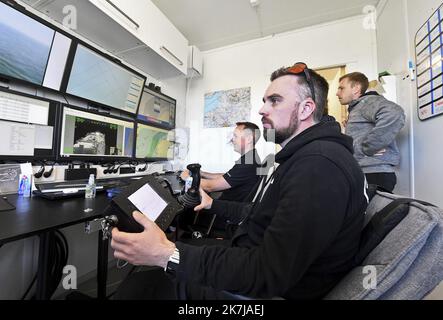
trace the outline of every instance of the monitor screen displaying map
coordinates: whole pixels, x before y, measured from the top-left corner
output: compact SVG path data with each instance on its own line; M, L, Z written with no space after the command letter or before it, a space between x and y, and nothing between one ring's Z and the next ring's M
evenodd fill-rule
M152 92L145 88L142 97L137 115L137 119L146 122L161 125L166 127L171 128L175 126L175 100L168 98Z
M74 157L78 156L85 157L132 157L133 151L134 123L118 119L92 113L65 107L63 113L63 117L60 154L63 157Z
M170 131L145 125L139 123L137 126L136 151L136 159L168 159L172 158L173 150L173 142L169 141L168 135Z
M81 45L78 45L68 83L66 92L75 96L83 98L107 106L135 114L137 110L143 90L146 79L111 61L91 50Z

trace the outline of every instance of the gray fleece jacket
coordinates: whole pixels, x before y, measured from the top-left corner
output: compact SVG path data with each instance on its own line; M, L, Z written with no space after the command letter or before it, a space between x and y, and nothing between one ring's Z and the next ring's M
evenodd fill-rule
M349 104L349 117L345 133L354 139L354 155L361 167L364 173L394 172L394 166L398 165L400 161L400 153L395 139L398 134L405 124L405 114L403 109L398 105L388 100L374 92L369 92ZM381 155L375 155L384 149L387 151Z

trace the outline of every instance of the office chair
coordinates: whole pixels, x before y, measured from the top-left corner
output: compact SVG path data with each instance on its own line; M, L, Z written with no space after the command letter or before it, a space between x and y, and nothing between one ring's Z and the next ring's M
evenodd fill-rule
M379 238L371 245L375 247L367 255L358 258L357 264L324 299L333 300L420 300L424 298L438 286L443 280L443 210L420 200L405 199L401 200L400 196L377 191L367 209L365 230L371 230L375 235L370 241ZM380 218L380 212L395 201L401 205L392 207L391 213ZM369 285L370 270L372 270L372 285Z

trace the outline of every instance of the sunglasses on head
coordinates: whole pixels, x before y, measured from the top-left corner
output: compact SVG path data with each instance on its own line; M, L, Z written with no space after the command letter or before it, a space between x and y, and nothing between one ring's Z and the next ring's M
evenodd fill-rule
M287 72L295 75L304 74L305 77L308 84L309 85L313 101L315 102L315 92L313 83L311 77L310 70L305 63L301 62L297 62L299 63L296 63L292 66L287 68Z

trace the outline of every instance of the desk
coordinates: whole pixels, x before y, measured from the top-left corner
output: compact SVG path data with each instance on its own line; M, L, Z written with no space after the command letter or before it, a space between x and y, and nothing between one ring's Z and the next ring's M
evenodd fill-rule
M106 193L99 193L95 199L74 198L59 200L48 200L36 197L24 198L17 195L10 195L7 197L9 202L17 208L15 210L0 212L0 246L7 243L38 235L40 239L39 248L39 257L37 279L37 299L50 299L47 286L47 280L49 276L49 262L48 246L51 240L51 235L50 231L67 227L102 217L102 213L110 201L110 199L106 197ZM108 242L102 240L102 233L99 232L98 272L97 276L98 282L98 298L105 298L107 262ZM84 210L89 208L94 210L86 213Z

